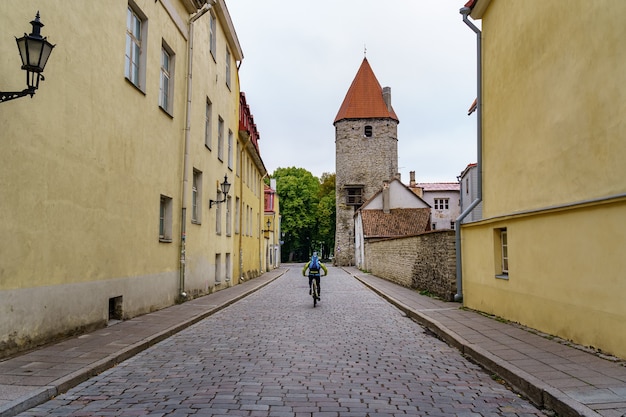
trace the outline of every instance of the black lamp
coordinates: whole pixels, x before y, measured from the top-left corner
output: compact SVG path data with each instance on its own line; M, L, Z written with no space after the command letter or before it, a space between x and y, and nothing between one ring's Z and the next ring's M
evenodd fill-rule
M229 191L231 185L232 184L228 183L227 177L225 174L224 181L224 182L220 184L221 191L224 196L222 200L210 200L210 204L209 208L210 208L215 204L219 204L225 202L227 198L227 195Z
M0 92L0 102L11 100L28 95L32 98L39 85L39 81L45 79L42 73L49 57L55 45L48 42L46 38L41 36L40 32L43 25L40 20L40 15L38 10L35 20L31 21L32 29L32 33L28 35L24 34L22 38L16 39L16 41L22 62L21 68L27 72L26 76L27 88L18 92Z

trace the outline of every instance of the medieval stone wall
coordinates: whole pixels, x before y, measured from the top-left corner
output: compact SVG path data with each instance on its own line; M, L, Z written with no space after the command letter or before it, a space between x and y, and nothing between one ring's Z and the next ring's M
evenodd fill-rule
M369 273L419 291L425 291L447 301L452 301L456 292L456 265L455 232L450 230L441 230L415 236L384 240L366 243L365 250L366 265Z

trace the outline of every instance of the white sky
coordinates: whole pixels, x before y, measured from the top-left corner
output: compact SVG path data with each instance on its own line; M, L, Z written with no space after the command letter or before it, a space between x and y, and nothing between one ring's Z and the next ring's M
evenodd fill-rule
M476 35L463 22L459 10L466 0L316 0L226 0L244 55L240 71L240 83L259 131L261 156L270 175L277 167L303 167L319 178L325 172L335 173L334 119L367 51L367 58L381 86L391 86L392 105L400 121L398 128L398 165L404 184L409 183L409 171L415 171L417 182L453 182L469 163L476 162L476 114L467 117L467 111L476 96Z

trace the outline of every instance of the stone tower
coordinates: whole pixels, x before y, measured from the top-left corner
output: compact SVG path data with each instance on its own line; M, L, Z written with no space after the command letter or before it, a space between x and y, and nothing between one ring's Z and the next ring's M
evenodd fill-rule
M336 215L335 264L339 266L354 265L354 224L353 217L357 209L366 201L382 188L383 182L396 177L398 171L397 136L397 126L399 121L391 105L391 94L389 86L382 89L365 57L349 89L334 121L336 148Z

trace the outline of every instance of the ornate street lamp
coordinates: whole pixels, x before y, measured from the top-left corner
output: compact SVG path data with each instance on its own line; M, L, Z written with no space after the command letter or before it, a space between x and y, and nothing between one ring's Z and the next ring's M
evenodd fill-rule
M229 191L231 185L232 184L228 183L227 177L225 174L224 181L224 182L220 184L220 186L223 196L224 196L222 200L210 200L210 204L209 208L210 208L215 204L219 204L225 202L227 198L227 195Z
M31 21L32 31L28 36L25 32L23 37L16 40L22 63L21 69L26 70L26 76L27 88L18 92L0 92L0 102L4 102L28 95L32 98L39 86L39 81L45 79L42 73L53 48L55 46L48 42L46 38L41 36L40 32L43 25L40 20L40 15L38 10L35 20Z
M267 228L262 230L263 234L264 232L264 237L267 239L269 239L269 232L271 232L271 221L269 218L266 223Z

